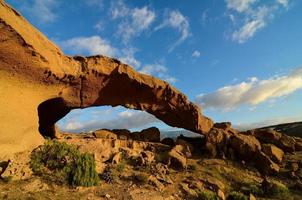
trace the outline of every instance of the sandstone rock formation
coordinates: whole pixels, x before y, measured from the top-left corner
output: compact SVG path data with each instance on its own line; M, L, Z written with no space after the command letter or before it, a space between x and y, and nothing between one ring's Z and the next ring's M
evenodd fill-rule
M144 75L137 72L129 66L122 63L117 60L100 55L88 57L74 56L76 57L65 56L62 51L29 23L15 10L4 2L0 0L0 103L2 107L0 114L0 142L1 156L7 155L14 152L23 150L41 143L43 140L39 132L44 136L53 137L55 131L54 124L72 109L106 105L116 106L121 105L128 108L142 110L150 113L171 126L184 128L197 133L207 133L213 125L212 121L201 114L200 108L188 101L187 97L166 82L148 75Z

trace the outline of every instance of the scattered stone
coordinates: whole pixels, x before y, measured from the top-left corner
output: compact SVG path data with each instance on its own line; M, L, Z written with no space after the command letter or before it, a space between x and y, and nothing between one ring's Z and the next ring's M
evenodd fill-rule
M189 187L187 183L180 183L180 186L181 188L188 196L193 197L198 197L198 195L195 190L194 190L190 188Z
M274 145L272 144L263 144L262 147L262 151L272 159L272 161L276 162L277 163L281 163L283 159L284 155L284 154L283 150L282 150Z
M105 198L110 199L112 197L108 194L105 194Z
M210 190L217 192L220 190L223 191L225 190L225 186L224 183L217 179L213 177L208 177L206 178L201 180L204 184L205 187Z
M164 186L155 176L151 175L148 180L150 184L154 186L160 191L162 191L164 188Z
M119 164L121 161L123 157L123 153L121 152L119 152L115 154L112 159L112 164Z
M117 135L114 133L108 130L102 129L101 130L97 130L93 132L93 136L96 138L109 139L117 139Z
M149 151L143 151L142 150L141 155L144 160L146 164L149 164L153 162L154 161L154 157L155 157L153 152Z

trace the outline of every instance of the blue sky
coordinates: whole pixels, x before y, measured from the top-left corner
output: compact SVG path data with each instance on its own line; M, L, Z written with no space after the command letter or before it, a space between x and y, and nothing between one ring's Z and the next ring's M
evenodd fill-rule
M153 0L149 1L135 0L114 0L110 1L100 0L23 0L7 0L7 2L17 9L34 25L58 45L66 54L73 55L78 54L87 55L102 54L118 58L134 67L138 71L156 76L169 82L188 96L190 100L202 106L203 113L216 121L229 121L240 127L248 127L302 120L302 109L301 105L302 95L302 2L298 0L198 0L185 1L179 0ZM163 129L170 128L144 112L128 110L121 107L114 108L108 107L100 107L73 111L58 123L62 129L70 131L78 131L101 128L120 128L139 129L155 125Z

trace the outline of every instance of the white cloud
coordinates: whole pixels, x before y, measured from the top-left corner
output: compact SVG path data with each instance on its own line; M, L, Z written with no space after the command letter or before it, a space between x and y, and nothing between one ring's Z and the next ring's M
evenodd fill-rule
M167 74L167 70L168 71L166 67L160 64L148 64L150 65L146 65L142 68L141 68L139 72L142 73L150 75L157 76L157 77L170 83L173 83L177 81L177 79L176 78L171 76Z
M226 0L227 4L227 8L229 9L230 14L227 15L235 26L238 26L237 30L233 31L232 36L232 40L236 41L240 43L244 43L251 38L254 37L257 32L267 26L268 22L272 20L278 10L282 8L287 7L288 3L288 0L276 0L273 4L267 1L249 0Z
M128 110L120 112L116 117L108 120L101 120L95 117L91 120L86 121L72 120L69 121L63 124L62 123L60 127L63 131L82 132L99 129L103 128L112 129L126 129L139 128L147 125L152 123L159 122L159 120L152 115L146 112L140 111Z
M123 49L122 52L123 55L118 58L122 61L122 62L127 64L135 68L136 69L137 69L141 66L141 62L134 57L134 55L136 51L136 49L132 48L126 48L128 49Z
M113 47L112 47L108 41L98 36L93 36L89 37L77 37L61 42L62 47L71 51L72 52L77 54L82 53L87 53L91 55L95 55L100 54L108 56L114 56L117 54L117 50Z
M175 29L179 31L181 35L179 39L169 48L169 52L170 52L178 45L188 38L190 34L190 27L188 19L180 12L176 10L172 11L170 11L168 15L164 20L163 23L156 27L155 30L156 31L163 28L168 27L174 28Z
M85 3L89 6L94 7L103 8L103 4L104 4L103 0L85 0Z
M200 57L200 55L201 55L199 51L195 50L192 54L192 58L193 57L197 58Z
M286 8L288 7L289 1L290 0L277 0L277 2Z
M227 4L227 8L230 9L236 10L238 12L243 12L250 9L250 6L258 0L226 0Z
M57 19L57 15L54 11L55 8L59 5L59 1L55 0L34 0L31 2L24 2L23 9L31 15L37 20L41 23L48 23L53 22Z
M147 30L154 21L156 16L155 13L146 6L145 6L141 8L134 7L136 8L130 8L125 5L123 1L119 1L112 4L111 12L111 16L113 20L119 19L122 21L118 24L118 28L117 32L120 37L122 37L123 41L126 43L134 37L140 35L143 31Z
M202 94L197 96L196 101L205 108L221 109L228 110L233 109L243 104L246 104L254 106L264 102L288 95L302 88L302 67L296 69L286 76L279 76L270 78L266 80L259 80L256 78L251 78L247 81L235 85L231 85L223 87L212 93L206 94Z

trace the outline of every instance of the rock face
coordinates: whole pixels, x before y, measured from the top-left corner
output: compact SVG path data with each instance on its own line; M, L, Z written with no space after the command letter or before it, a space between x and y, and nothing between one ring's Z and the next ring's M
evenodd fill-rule
M199 107L189 101L187 97L166 82L148 75L138 73L129 66L122 63L117 60L100 55L88 57L74 56L76 57L65 56L61 50L30 24L16 11L4 2L0 0L0 91L1 95L0 102L2 106L0 113L0 149L2 149L0 157L17 151L21 151L30 147L40 144L43 140L39 132L44 136L54 137L54 124L72 109L106 105L116 106L121 105L128 108L146 111L169 125L186 129L198 133L207 133L214 124L210 119L202 115Z

